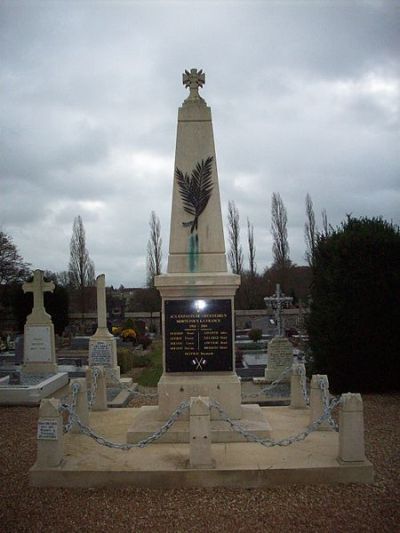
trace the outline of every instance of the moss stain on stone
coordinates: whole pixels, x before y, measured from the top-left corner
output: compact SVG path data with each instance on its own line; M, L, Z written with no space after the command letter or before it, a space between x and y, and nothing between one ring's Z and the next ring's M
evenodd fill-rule
M189 240L189 270L192 274L198 271L198 256L199 250L198 241L198 237L197 233L195 233L190 235Z

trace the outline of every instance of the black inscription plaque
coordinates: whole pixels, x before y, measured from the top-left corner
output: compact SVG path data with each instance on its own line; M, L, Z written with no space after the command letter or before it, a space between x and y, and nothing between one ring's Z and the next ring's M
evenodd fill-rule
M219 371L233 371L232 342L232 309L231 300L225 299L193 299L191 300L168 300L164 301L165 323L166 365L166 372L196 372Z

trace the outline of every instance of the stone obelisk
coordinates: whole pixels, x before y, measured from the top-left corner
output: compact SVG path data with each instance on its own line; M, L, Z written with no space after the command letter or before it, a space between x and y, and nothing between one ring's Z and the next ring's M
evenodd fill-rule
M117 350L115 337L108 331L107 324L106 297L105 275L101 274L96 278L97 296L97 304L98 326L96 331L89 341L89 366L104 366L108 383L112 383L120 379L120 368L117 363Z
M240 421L250 430L263 437L270 437L270 426L258 405L241 405L241 383L235 371L234 342L234 296L240 284L240 276L228 273L225 249L211 111L198 92L205 82L204 72L193 69L184 73L182 82L191 91L178 112L178 120L168 266L166 274L156 276L155 284L162 297L163 355L163 373L158 384L159 406L147 406L140 409L127 433L127 442L138 442L151 431L156 431L182 401L201 396L217 401L229 417ZM237 442L243 437L236 435L215 409L211 409L211 442ZM163 442L188 442L190 437L188 412L181 415L183 423L162 436Z
M155 284L162 297L163 332L164 344L164 372L159 383L159 416L161 420L169 415L180 401L199 395L212 397L222 404L231 417L239 419L241 415L240 382L234 369L234 295L240 284L240 276L228 273L225 248L211 110L198 92L205 82L205 74L200 70L192 69L183 73L183 82L190 94L178 110L178 119L168 264L167 273L156 277Z

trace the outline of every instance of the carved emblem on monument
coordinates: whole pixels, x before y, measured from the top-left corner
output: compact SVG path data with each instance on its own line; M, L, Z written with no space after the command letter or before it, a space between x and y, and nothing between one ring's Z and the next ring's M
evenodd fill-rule
M186 88L189 88L189 95L186 101L197 100L204 100L200 96L198 92L198 88L200 87L202 88L205 83L205 73L203 73L202 69L198 70L194 68L189 71L185 69L185 73L182 76L183 83Z
M191 228L190 232L197 230L198 224L198 219L206 207L211 196L213 187L211 166L212 167L213 158L212 156L197 163L190 176L186 172L185 174L177 167L175 173L185 211L194 217L193 221L183 222L183 226Z

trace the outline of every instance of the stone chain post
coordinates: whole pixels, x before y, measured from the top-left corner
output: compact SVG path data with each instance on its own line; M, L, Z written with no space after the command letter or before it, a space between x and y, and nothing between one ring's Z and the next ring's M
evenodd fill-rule
M209 397L199 397L190 398L190 420L189 424L190 428L189 464L191 468L214 468L215 464L212 458L211 449L210 411L210 406Z
M294 362L292 366L291 383L291 392L290 407L296 409L305 409L307 406L303 391L303 376L305 376L305 367L304 363L298 363Z
M79 384L80 387L76 397L76 405L75 412L76 414L84 425L89 425L89 413L87 393L87 387L85 378L78 378L71 380L70 385L71 391L72 393L72 385L75 383ZM80 429L78 424L74 421L73 421L71 433L80 433Z
M328 395L329 393L329 384L327 375L317 375L312 375L310 390L310 423L312 423L316 420L323 414L325 405L324 404L324 393L320 385L321 381L325 385L325 389ZM318 427L318 431L327 431L332 429L327 419Z
M339 451L338 458L339 462L358 462L365 461L364 433L363 404L361 395L357 393L346 393L342 395L342 401L339 412Z
M42 399L39 410L39 416L37 432L37 466L43 468L51 468L59 466L63 459L64 451L63 419L60 410L60 400L52 399Z
M92 390L93 374L96 368L97 374L97 380L96 382L97 386L95 394L95 400L92 405L91 408L92 411L103 411L108 409L107 400L106 374L104 367L88 367L86 374L87 385L87 389Z

